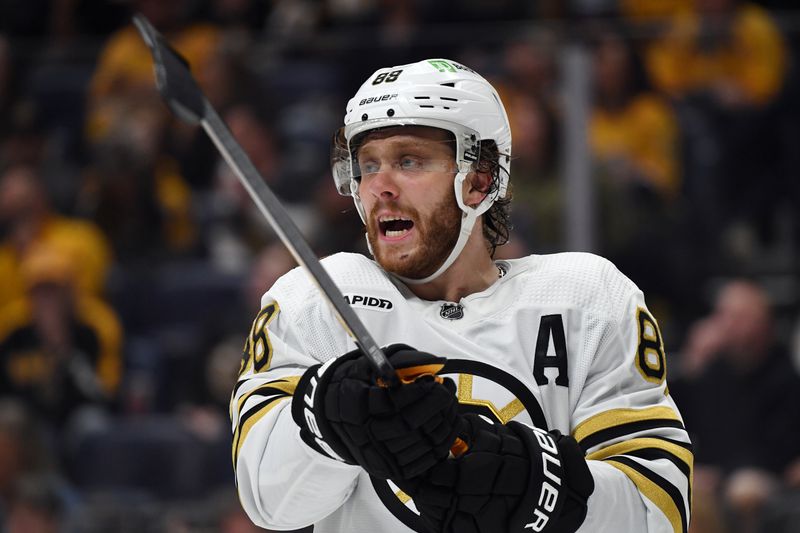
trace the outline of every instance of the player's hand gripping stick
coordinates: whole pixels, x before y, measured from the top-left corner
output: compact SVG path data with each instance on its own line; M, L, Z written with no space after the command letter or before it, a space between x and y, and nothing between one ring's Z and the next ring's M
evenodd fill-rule
M462 425L453 380L435 375L444 367L445 359L397 343L384 349L404 383L391 386L378 385L374 368L360 351L356 350L328 362L308 369L299 382L292 402L292 415L300 427L303 440L319 452L346 463L359 464L372 475L385 479L407 479L421 474L448 457Z

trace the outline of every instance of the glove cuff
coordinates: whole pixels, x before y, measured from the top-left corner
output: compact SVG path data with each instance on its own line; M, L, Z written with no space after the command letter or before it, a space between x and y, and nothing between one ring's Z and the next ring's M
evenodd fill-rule
M324 395L320 393L324 391L332 373L328 371L348 356L343 356L328 361L324 364L312 366L304 373L299 381L292 399L291 412L294 421L300 428L300 436L305 443L323 455L340 462L353 465L358 464L336 434L324 414Z
M509 521L510 531L519 532L574 533L584 521L586 515L588 498L594 489L594 482L583 454L574 439L562 435L557 431L547 432L512 421L506 425L518 435L525 445L531 457L531 469L526 493Z
M559 519L558 531L572 533L578 529L584 521L588 511L588 500L595 488L595 483L583 451L575 439L568 435L563 435L557 431L549 432L555 439L559 449L565 471L567 493Z

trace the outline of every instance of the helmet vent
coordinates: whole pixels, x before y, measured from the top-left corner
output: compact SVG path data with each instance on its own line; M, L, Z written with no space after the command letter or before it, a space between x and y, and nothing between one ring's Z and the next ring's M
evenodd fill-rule
M415 96L414 99L419 100L424 100L422 99L429 100L430 98L430 96Z
M440 86L444 86L453 87L453 88L455 87L455 83L453 82L444 82L446 83L441 83Z
M427 104L423 104L418 107L423 108L435 108L435 106L433 105Z
M450 101L457 102L458 100L457 98L447 97L440 97L440 100Z

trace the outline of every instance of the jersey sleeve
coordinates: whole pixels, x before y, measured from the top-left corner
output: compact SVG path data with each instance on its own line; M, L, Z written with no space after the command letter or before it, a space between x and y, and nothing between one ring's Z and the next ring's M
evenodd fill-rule
M345 352L347 348L347 340L335 330L338 326L323 302L314 303L314 294L303 289L307 284L301 282L298 290L297 276L289 275L280 281L262 298L262 308L255 319L245 343L239 378L232 395L230 409L233 435L232 457L238 491L243 508L254 523L265 528L284 530L305 527L325 517L344 503L355 487L360 468L340 463L318 453L301 440L298 427L292 419L290 405L298 380L308 367ZM299 327L315 323L316 327Z
M592 362L573 417L573 435L584 450L597 486L589 501L587 517L579 531L633 531L685 533L689 525L693 460L691 444L680 414L667 388L664 344L656 321L646 307L643 295L633 283L614 270L617 280L626 290L612 289L606 293L619 295L619 304L611 303L601 342Z

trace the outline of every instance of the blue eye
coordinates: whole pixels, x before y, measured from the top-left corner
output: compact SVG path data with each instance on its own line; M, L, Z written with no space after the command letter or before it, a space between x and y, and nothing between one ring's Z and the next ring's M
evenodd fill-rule
M400 159L400 168L404 170L413 171L417 171L422 170L422 164L419 160L409 157Z
M371 161L367 161L365 162L359 162L359 168L362 175L369 174L373 174L378 172L381 166L377 162Z

